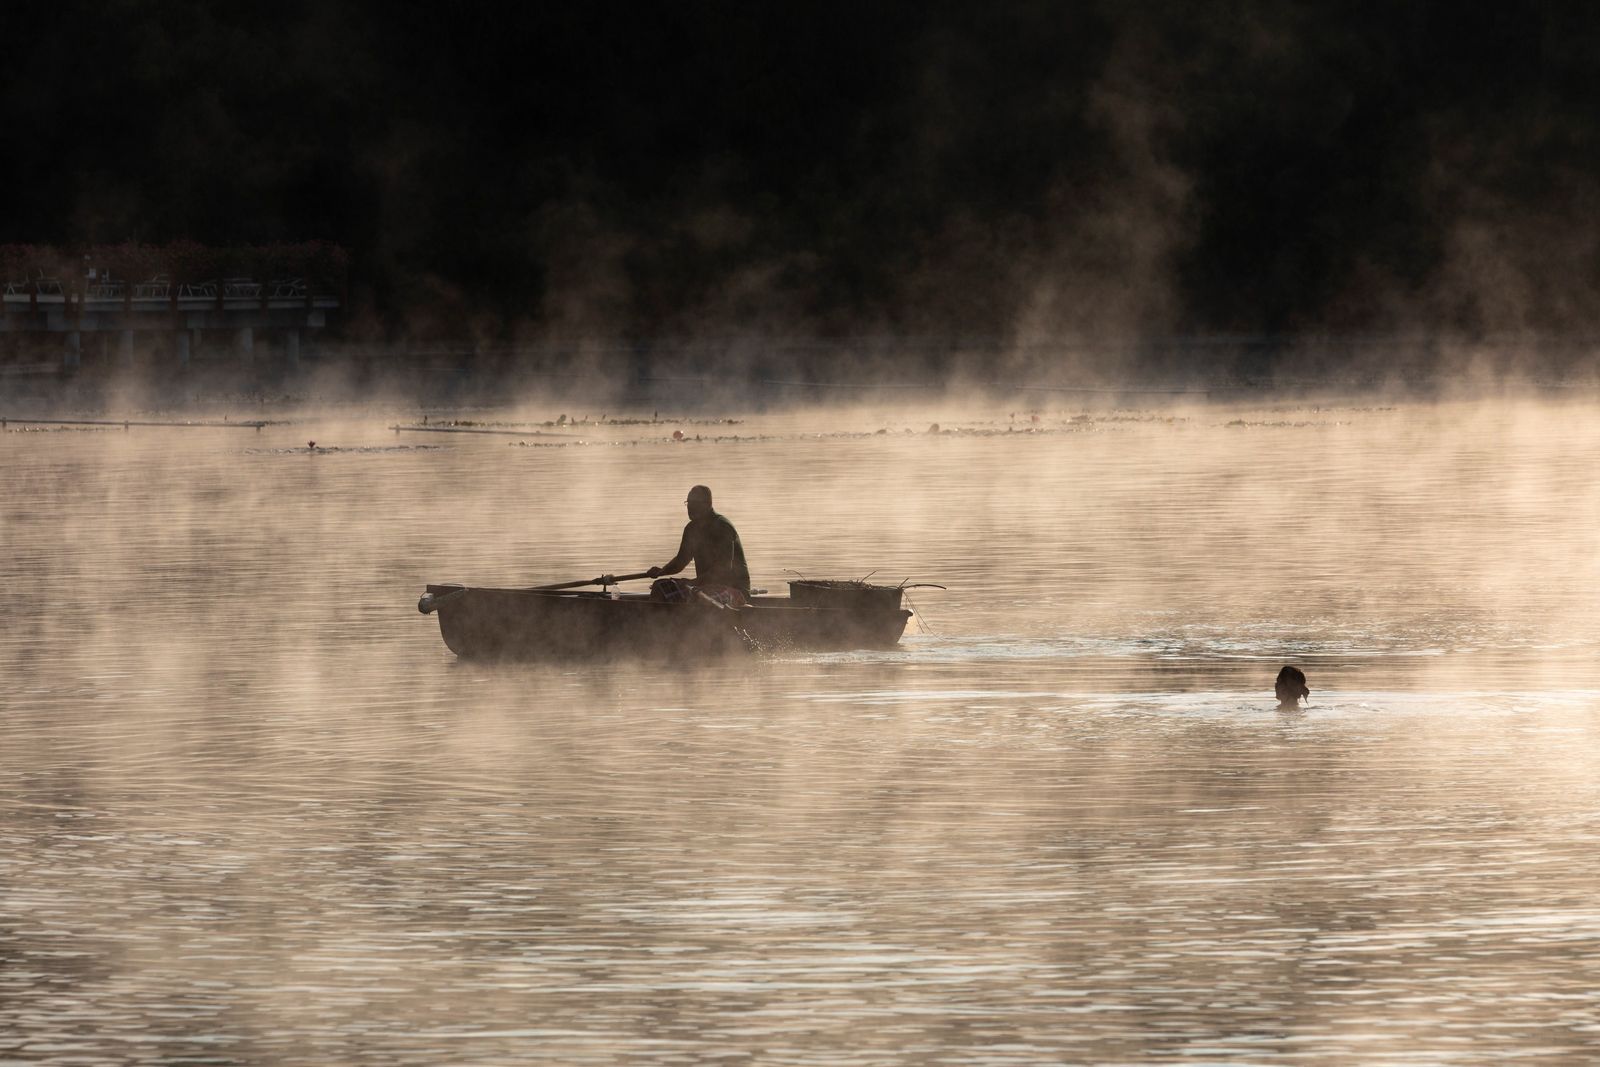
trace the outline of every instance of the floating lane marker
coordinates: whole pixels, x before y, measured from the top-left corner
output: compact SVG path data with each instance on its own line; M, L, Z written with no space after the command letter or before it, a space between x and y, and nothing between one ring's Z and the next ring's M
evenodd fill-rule
M84 425L132 427L248 428L259 430L264 426L286 424L269 420L233 421L199 420L166 420L92 419L65 419L19 418L0 416L0 429L10 423L46 425Z
M417 432L458 433L502 435L525 437L532 436L566 438L580 438L579 434L557 433L547 431L468 427L460 427L421 425L393 425L388 428L397 433L402 431Z

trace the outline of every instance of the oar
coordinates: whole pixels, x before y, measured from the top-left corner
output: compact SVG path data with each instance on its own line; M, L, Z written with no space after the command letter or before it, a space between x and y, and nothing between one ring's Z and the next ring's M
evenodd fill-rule
M523 591L555 591L597 584L602 585L616 584L625 581L651 577L647 571L622 576L604 575L591 580L583 580L528 588ZM422 614L430 614L438 610L445 603L467 593L467 588L463 587L441 595L427 593L419 600L418 609Z
M609 575L603 575L594 579L567 582L534 587L530 587L527 591L555 591L581 587L591 585L609 585L627 581L651 577L647 571L619 576Z

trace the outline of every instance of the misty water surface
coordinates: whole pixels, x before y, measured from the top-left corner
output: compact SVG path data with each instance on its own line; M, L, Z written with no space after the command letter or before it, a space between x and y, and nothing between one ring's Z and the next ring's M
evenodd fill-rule
M570 438L393 434L384 419L306 421L264 429L0 433L1 514L11 611L0 638L0 1063L626 1063L1581 1062L1600 1052L1600 786L1596 786L1600 424L1590 403L1479 405L1079 412L857 411L748 417L742 423L563 428ZM754 658L717 664L481 665L456 662L414 602L428 580L514 585L644 569L676 549L686 487L708 482L743 536L756 584L779 591L788 574L948 583L912 593L920 621L896 652ZM1284 661L1310 674L1310 707L1276 712L1271 678Z

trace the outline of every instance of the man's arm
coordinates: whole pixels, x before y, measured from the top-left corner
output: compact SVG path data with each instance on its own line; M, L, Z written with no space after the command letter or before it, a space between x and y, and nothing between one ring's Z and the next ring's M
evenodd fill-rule
M679 573L685 568L692 557L688 529L686 528L677 553L673 559L663 566L649 568L647 575L652 578Z

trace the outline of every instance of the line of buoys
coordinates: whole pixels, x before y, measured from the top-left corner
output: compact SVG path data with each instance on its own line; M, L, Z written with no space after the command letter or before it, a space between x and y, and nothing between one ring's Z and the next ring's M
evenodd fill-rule
M134 427L239 428L250 428L258 431L265 426L281 424L268 420L235 421L195 420L64 419L0 417L0 428L4 428L8 423L45 425L78 425Z
M578 434L556 433L546 431L428 425L396 425L388 427L395 432L420 432L481 434L526 437L534 436L541 437L578 438Z

